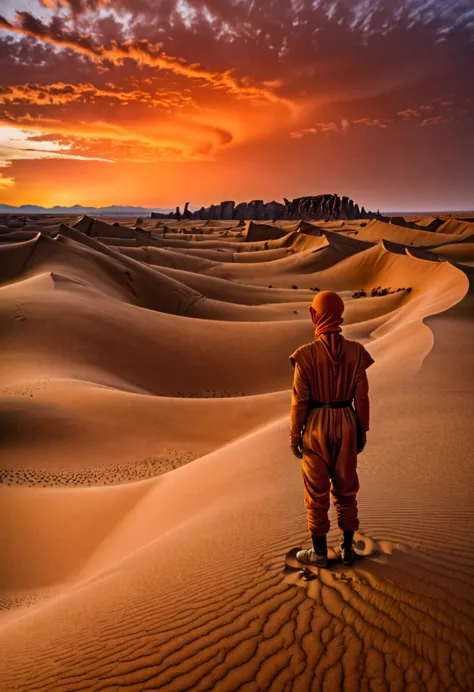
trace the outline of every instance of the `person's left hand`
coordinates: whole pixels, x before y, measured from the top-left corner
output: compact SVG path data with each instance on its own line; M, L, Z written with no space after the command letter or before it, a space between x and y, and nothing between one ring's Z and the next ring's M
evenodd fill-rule
M364 449L366 445L367 440L367 436L365 431L360 435L360 439L358 440L357 449L357 454L360 454Z
M303 455L300 447L297 443L296 445L291 445L291 449L293 454L296 458L301 459L303 458Z

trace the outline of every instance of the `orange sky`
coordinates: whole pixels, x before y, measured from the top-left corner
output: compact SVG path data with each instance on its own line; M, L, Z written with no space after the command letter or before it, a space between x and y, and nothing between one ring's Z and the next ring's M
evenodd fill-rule
M8 204L71 205L125 204L168 208L188 201L197 207L224 200L276 199L328 192L348 195L365 208L386 210L473 209L474 97L469 65L474 64L474 14L465 1L409 0L375 3L316 0L216 0L208 2L181 0L34 0L2 0L0 67L2 82L0 93L0 202Z

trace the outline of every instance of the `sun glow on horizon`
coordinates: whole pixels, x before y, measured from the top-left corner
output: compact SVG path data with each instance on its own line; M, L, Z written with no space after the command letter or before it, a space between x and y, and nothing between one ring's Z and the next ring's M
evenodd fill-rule
M463 0L455 0L450 5L434 0L429 13L421 0L403 0L374 12L369 3L350 5L289 3L265 12L265 3L223 1L212 9L200 1L172 0L166 8L138 0L132 11L126 1L89 3L84 0L31 0L27 3L6 1L0 23L1 60L3 84L0 88L0 189L4 203L45 203L51 196L42 183L49 183L58 198L100 206L126 196L130 204L172 206L184 198L198 206L224 199L281 198L336 190L375 208L413 208L417 198L423 207L465 208L470 205L474 175L468 152L474 151L474 101L468 67L474 60L474 25Z

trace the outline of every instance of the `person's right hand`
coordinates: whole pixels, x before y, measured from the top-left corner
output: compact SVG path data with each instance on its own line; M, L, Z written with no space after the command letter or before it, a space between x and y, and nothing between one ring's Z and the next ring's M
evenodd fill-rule
M357 454L359 454L364 450L367 440L367 436L365 431L361 436L360 435L361 439L362 440L358 441L357 450Z

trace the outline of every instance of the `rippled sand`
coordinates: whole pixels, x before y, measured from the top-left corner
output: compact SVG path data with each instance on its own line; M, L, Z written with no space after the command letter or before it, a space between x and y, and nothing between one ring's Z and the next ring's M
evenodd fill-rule
M0 567L0 690L275 690L372 691L473 690L474 468L472 450L474 324L471 279L474 263L474 223L464 220L417 220L406 227L374 221L260 224L146 221L138 231L126 220L117 225L87 218L30 219L21 229L0 218L0 536L2 548ZM337 564L310 580L285 565L285 554L296 545L308 545L300 469L288 448L288 419L292 373L287 355L313 337L307 307L317 289L336 289L346 301L344 335L363 341L377 362L369 371L373 412L367 447L359 459L362 557L350 569ZM352 298L354 291L389 288L387 295ZM329 543L337 544L335 521Z

